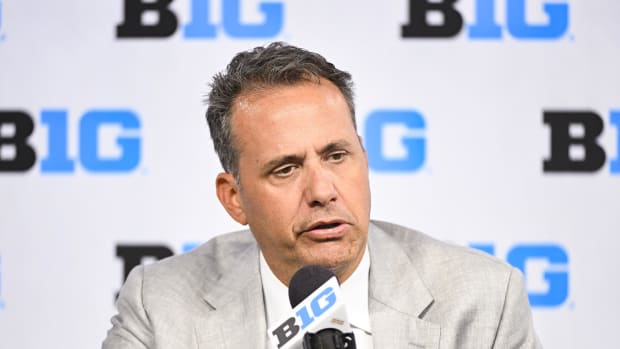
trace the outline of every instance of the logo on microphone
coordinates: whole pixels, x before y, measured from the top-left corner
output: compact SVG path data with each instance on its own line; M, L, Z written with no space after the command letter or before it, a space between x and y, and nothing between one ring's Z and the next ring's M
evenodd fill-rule
M315 332L322 325L329 324L329 327L337 329L343 332L348 332L350 331L346 317L346 310L342 301L340 290L336 277L332 277L317 289L293 309L293 314L283 321L278 325L268 329L268 334L273 345L280 349L297 348L300 344L304 333L309 332Z

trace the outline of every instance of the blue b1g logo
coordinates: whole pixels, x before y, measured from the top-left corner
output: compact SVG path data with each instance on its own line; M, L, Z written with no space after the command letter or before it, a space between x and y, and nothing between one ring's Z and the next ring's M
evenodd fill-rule
M183 37L190 39L212 39L218 37L218 29L222 30L225 34L233 38L247 39L256 38L268 38L275 37L282 29L284 4L276 1L265 1L259 3L258 8L262 21L255 23L245 23L241 21L242 4L250 2L239 0L221 0L221 24L215 23L211 11L212 7L211 0L189 0L190 17L189 22L183 26ZM117 38L162 38L172 36L177 30L179 23L177 15L169 8L173 0L124 0L124 20L117 27ZM148 23L145 19L148 15L155 19Z
M569 275L568 266L569 260L567 252L562 246L555 244L519 244L512 247L509 251L506 257L506 261L513 266L521 270L526 279L533 278L541 278L546 285L546 290L542 291L538 290L529 290L528 296L531 306L536 307L553 307L561 305L565 302L568 296L569 288ZM492 244L471 244L470 246L488 253L495 256L495 246ZM539 271L539 275L536 275L534 270L528 270L528 262L533 262L535 261L544 262L546 266L545 270Z
M470 39L497 40L502 38L505 31L515 39L528 40L547 40L560 38L567 32L569 24L569 4L555 1L544 1L541 10L545 19L540 23L529 23L527 17L527 8L534 0L502 0L505 4L505 15L500 15L504 20L504 28L496 19L496 6L500 0L473 0L475 11L474 17L467 27L467 34ZM448 38L456 36L462 31L464 24L463 16L455 6L458 0L409 0L409 22L402 26L402 38ZM433 14L441 20L431 20Z
M69 156L69 132L68 111L60 109L47 109L40 112L40 120L47 128L48 133L47 146L47 156L41 160L41 173L74 173L76 161L80 163L85 170L96 173L129 172L136 168L140 161L141 147L141 139L138 133L141 126L138 115L129 110L103 110L97 109L88 111L80 117L77 136L78 152L77 159ZM34 122L30 115L22 111L0 111L0 172L22 172L27 171L33 167L37 159L37 152L29 143L29 139L34 130ZM113 143L117 153L111 156L100 153L100 147L102 142L101 131L106 128L120 129L120 133L116 135Z
M424 165L426 154L426 142L424 134L426 126L424 117L416 111L412 110L376 110L367 117L365 124L365 139L370 168L375 171L384 172L388 171L397 172L413 172L418 170Z

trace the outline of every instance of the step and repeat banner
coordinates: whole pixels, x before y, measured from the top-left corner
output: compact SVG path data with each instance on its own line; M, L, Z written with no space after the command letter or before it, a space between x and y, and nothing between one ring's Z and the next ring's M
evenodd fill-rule
M220 170L204 118L204 99L212 75L222 70L235 53L274 41L285 41L320 53L355 77L358 125L368 153L371 170L372 217L416 228L440 239L479 248L518 267L524 272L537 331L546 348L612 348L620 319L620 255L617 251L620 241L620 3L616 0L341 0L337 1L261 0L0 0L0 348L98 348L109 327L117 292L131 267L183 252L219 234L241 228L221 208L214 191L214 178Z

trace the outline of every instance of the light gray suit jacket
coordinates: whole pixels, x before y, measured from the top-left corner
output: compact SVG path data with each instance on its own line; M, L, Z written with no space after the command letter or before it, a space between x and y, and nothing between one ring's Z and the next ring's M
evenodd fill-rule
M369 308L374 348L539 348L522 277L519 271L496 259L481 252L440 242L418 232L389 223L372 221L369 231L370 272L369 287ZM259 273L259 249L249 230L216 237L193 251L133 270L122 288L117 302L118 314L112 318L113 326L103 344L103 349L138 348L162 349L207 348L266 348L266 326L261 279Z

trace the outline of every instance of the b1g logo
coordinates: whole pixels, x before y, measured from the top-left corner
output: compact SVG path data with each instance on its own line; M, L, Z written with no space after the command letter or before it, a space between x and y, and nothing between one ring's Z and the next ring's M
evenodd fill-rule
M376 110L369 114L365 123L365 139L370 169L381 172L412 172L417 171L425 164L426 144L424 133L426 126L424 118L421 114L413 110Z
M521 270L525 277L526 281L530 280L539 281L543 286L534 290L528 287L528 296L531 306L536 307L554 307L562 305L567 299L569 290L569 275L568 266L569 260L567 252L562 246L555 244L519 244L511 247L506 256L506 261L513 266ZM495 245L491 244L472 244L469 246L478 249L495 256ZM527 282L532 285L535 282Z
M212 39L218 37L218 29L222 29L225 34L233 38L269 38L274 37L281 31L283 24L283 4L279 2L260 2L258 8L263 21L258 23L246 23L242 21L242 0L221 0L221 22L219 26L214 21L213 17L211 0L191 0L189 5L190 13L190 21L183 26L183 37L190 39ZM179 23L177 15L171 10L170 5L175 0L124 0L124 18L122 23L117 26L117 38L163 38L172 36L177 30ZM151 20L147 21L149 15Z
M467 35L470 39L497 40L502 38L505 31L515 39L530 40L540 40L559 39L567 32L569 24L569 5L556 0L544 2L539 0L536 3L543 2L542 9L547 23L529 23L527 17L528 7L534 0L502 0L505 4L504 28L496 19L496 5L501 0L472 0L475 6L474 15L466 29ZM463 29L464 25L463 16L455 6L458 0L409 0L409 23L402 26L402 38L449 38L457 36Z
M41 111L40 122L47 127L47 156L41 160L41 173L74 173L76 162L80 163L85 170L97 173L128 172L136 168L140 161L141 140L137 132L141 127L139 118L134 112L127 110L101 110L97 109L88 111L80 117L77 137L78 149L77 160L69 156L68 111L59 109L55 110L50 109ZM29 144L29 139L33 132L35 125L32 117L24 111L0 111L0 172L22 172L30 170L35 164L37 159L37 152L33 146ZM109 137L101 137L105 130L120 129L120 133L113 140L114 155L102 154L101 150L103 141L110 141Z
M604 119L593 111L544 111L543 122L549 126L551 134L550 141L550 157L543 162L543 172L550 173L573 172L590 173L598 171L606 165L607 157L605 150L597 141L604 129ZM614 175L620 174L620 110L610 110L609 115L609 122L617 129L616 148L616 158L610 161L609 172Z
M336 306L337 302L342 303L341 299L338 281L334 276L317 289L293 309L295 312L294 316L289 317L276 327L271 327L268 331L272 334L271 340L276 343L278 348L294 348L299 345L293 340L296 336L299 341L301 335L300 331L305 330L314 323L319 324L324 321L321 317L329 314L330 309ZM332 346L333 349L340 346Z

